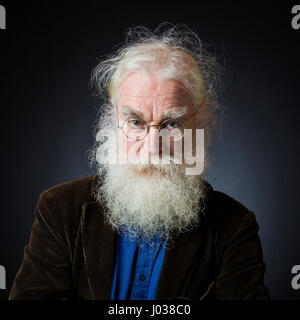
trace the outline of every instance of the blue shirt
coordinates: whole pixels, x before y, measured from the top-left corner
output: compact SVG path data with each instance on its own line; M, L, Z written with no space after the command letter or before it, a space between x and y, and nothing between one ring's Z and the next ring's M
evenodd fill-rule
M155 244L150 246L147 242L139 239L139 246L137 241L132 241L123 235L117 234L117 238L115 256L115 261L114 274L111 293L111 300L154 300L165 251L166 240L162 244L161 237L152 238Z

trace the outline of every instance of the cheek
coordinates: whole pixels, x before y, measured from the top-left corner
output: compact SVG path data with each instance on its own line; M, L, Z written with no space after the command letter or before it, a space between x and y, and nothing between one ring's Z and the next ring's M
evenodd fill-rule
M126 151L128 153L136 153L138 150L141 144L141 142L132 140L128 140L127 142Z
M160 147L162 148L160 149L164 157L164 153L166 153L166 155L168 155L173 156L174 154L174 148L175 142L173 141L164 141L163 139Z
M170 145L170 155L179 160L180 161L182 161L183 153L184 151L183 140L179 140L181 141L171 142Z
M127 139L123 134L119 137L120 139L120 144L122 149L124 153L129 154L134 154L138 153L142 146L144 142L142 141L138 141Z

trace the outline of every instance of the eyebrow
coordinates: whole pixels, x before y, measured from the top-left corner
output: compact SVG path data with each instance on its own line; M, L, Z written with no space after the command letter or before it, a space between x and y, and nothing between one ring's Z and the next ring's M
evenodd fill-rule
M176 119L185 117L187 114L187 108L185 107L176 107L178 108L169 109L165 111L164 112L164 116L168 118Z
M138 111L136 111L131 108L127 106L123 106L122 109L123 116L124 115L130 117L134 117L143 118L143 113Z
M166 110L163 112L165 118L169 118L173 119L184 118L187 114L187 108L185 107L176 107L178 108L174 108ZM135 110L128 106L124 106L123 105L122 110L123 115L130 117L136 117L142 119L144 114L142 112Z

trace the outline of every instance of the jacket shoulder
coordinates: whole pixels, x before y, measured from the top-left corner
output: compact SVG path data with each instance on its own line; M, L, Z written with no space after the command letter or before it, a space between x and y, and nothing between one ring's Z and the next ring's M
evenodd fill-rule
M65 182L60 184L55 185L45 190L44 190L42 194L47 193L49 194L59 202L61 201L66 202L70 201L89 202L94 200L94 189L96 185L97 176L91 176L83 178Z
M216 211L214 215L217 214L218 219L222 218L228 218L229 215L236 216L236 218L242 218L249 211L247 207L237 200L227 194L220 191L214 190L213 190L210 196L210 206L212 210Z
M91 176L70 181L55 185L43 191L40 196L36 207L37 211L44 220L51 220L55 224L62 224L76 229L82 210L84 204L95 201L94 193L97 180L97 176Z
M40 196L35 209L35 213L36 219L34 225L35 233L52 234L64 244L66 248L68 248L72 251L78 232L78 228L83 206L86 203L94 201L93 192L96 183L97 175L70 181L55 185L43 191Z
M229 239L242 225L255 226L258 231L258 227L254 213L250 211L247 207L232 197L220 191L212 190L209 196L206 216L209 223L216 231L220 237L221 241L225 241Z

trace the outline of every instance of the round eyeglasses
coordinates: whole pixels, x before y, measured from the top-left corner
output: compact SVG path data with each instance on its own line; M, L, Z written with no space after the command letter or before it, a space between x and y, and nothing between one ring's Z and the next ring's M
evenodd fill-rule
M182 122L176 119L169 119L165 120L159 125L148 125L145 121L137 119L129 118L124 121L123 126L118 126L123 132L126 137L132 140L143 140L147 135L149 133L150 127L156 127L159 131L160 135L164 139L171 141L176 141L181 139L184 135L184 126Z

